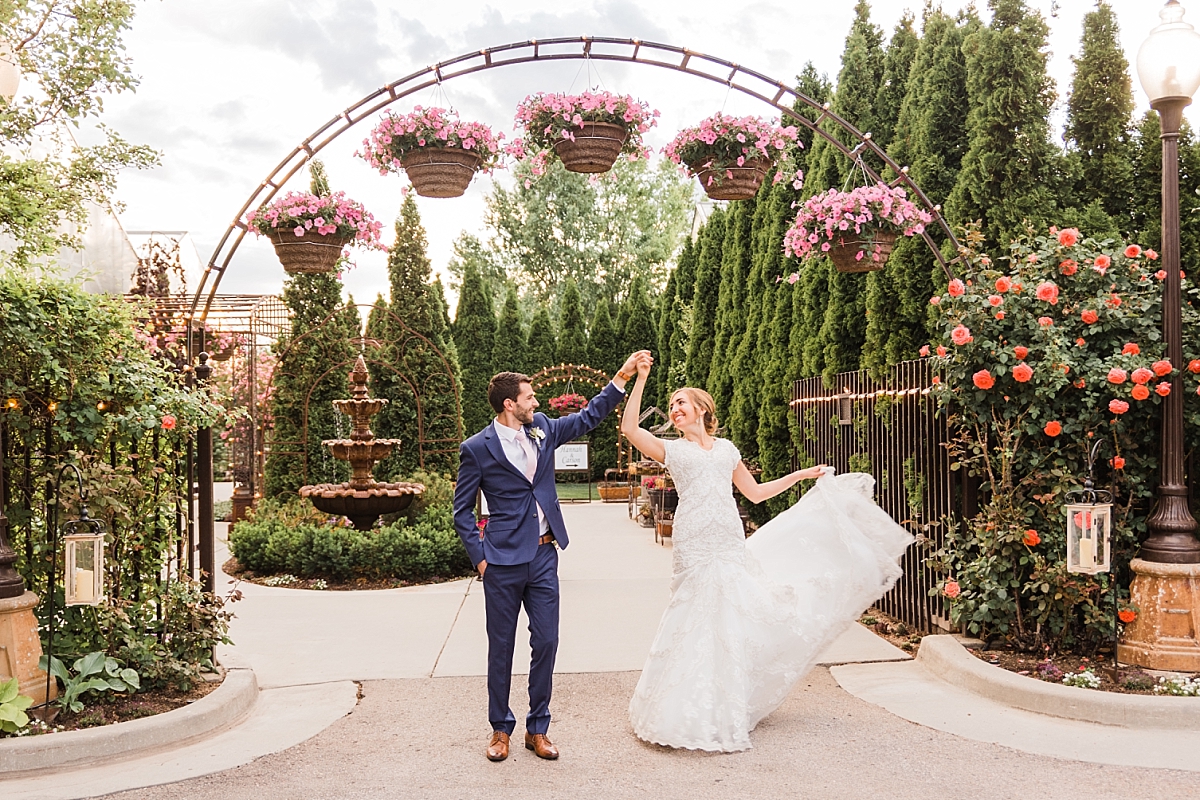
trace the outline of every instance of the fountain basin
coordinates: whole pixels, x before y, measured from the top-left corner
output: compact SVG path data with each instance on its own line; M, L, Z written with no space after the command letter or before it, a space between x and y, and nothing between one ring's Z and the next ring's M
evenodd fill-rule
M356 529L365 531L371 529L378 518L383 515L400 512L408 508L416 497L425 491L423 484L400 482L396 483L374 483L364 488L358 488L349 483L335 484L320 484L301 487L298 494L308 498L317 509L330 514L344 516L350 519Z

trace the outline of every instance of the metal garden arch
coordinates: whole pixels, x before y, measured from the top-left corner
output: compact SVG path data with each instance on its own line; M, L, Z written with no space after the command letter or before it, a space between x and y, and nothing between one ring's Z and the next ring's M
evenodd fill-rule
M861 131L823 105L779 81L735 63L677 46L622 38L582 36L511 43L467 53L414 72L363 97L305 138L251 193L217 245L201 277L188 317L198 323L204 322L222 277L248 231L243 219L247 211L269 201L318 152L352 127L398 101L447 80L505 66L534 62L589 59L640 64L677 71L718 83L768 104L790 122L807 127L851 160L868 150L897 175L892 185L904 185L917 203L925 208L957 250L958 242L936 206L908 175L908 168L895 163L873 140L870 133ZM829 120L858 144L848 147L820 126ZM949 265L927 230L922 236L949 277L953 277ZM797 103L818 112L812 120L792 109ZM882 181L880 174L864 162L865 173L873 180Z

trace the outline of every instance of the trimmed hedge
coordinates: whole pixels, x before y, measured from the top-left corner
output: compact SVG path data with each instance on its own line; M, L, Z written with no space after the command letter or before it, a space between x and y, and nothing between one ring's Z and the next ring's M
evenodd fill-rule
M415 522L404 519L370 531L359 531L341 522L331 524L304 502L295 500L285 503L264 503L250 518L235 525L230 534L230 549L242 567L260 574L286 573L305 578L319 577L337 581L346 581L358 578L421 581L470 575L474 569L454 528L451 509L443 505L427 508Z

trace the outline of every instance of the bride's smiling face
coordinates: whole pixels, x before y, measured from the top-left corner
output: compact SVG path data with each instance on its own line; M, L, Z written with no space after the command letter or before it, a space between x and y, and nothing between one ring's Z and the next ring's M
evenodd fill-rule
M692 402L687 393L682 391L677 391L671 396L668 415L674 427L678 430L682 431L698 422L701 417L701 412Z

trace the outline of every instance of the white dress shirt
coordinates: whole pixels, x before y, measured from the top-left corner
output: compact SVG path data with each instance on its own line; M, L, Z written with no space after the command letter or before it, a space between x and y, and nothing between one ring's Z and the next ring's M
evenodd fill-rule
M510 462L523 476L526 472L527 462L525 451L517 438L526 436L524 428L514 430L494 420L493 425L500 439L503 451ZM535 499L539 519L540 535L546 535L549 531L549 524L542 509ZM546 456L539 451L538 459ZM533 443L535 450L538 444Z

